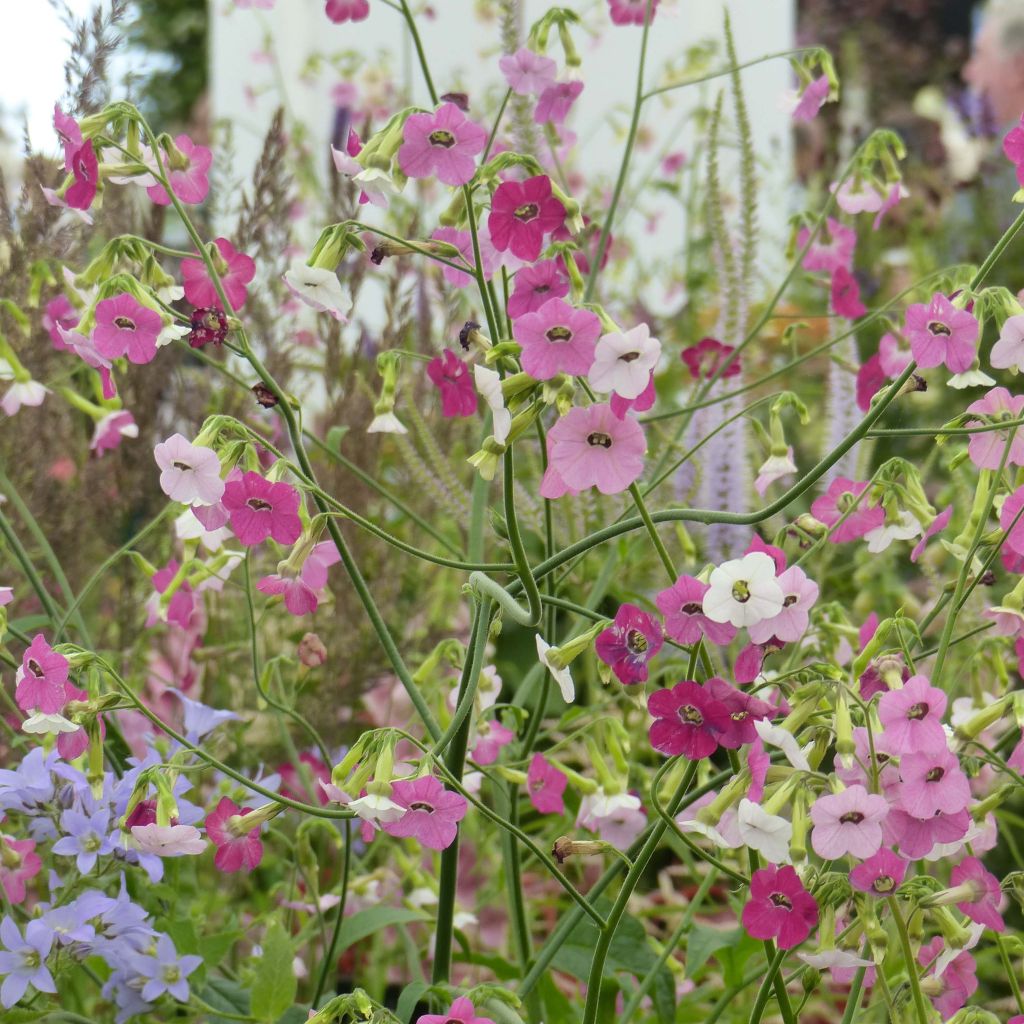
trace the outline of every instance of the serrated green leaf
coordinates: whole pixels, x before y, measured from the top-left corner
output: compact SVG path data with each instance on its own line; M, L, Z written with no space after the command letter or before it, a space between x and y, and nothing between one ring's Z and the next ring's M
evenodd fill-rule
M279 922L274 921L266 931L262 944L262 951L251 996L251 1014L262 1021L273 1022L292 1006L297 990L297 980L294 973L292 942Z

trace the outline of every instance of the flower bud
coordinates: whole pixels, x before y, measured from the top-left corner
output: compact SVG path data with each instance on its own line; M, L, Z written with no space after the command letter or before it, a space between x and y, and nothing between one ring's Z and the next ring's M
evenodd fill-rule
M316 668L323 664L327 657L327 650L322 641L316 633L306 632L298 644L297 652L300 663L307 668Z
M568 857L581 856L595 856L602 853L609 847L608 843L598 840L574 840L567 836L562 836L555 840L552 850L552 855L559 864L563 864Z

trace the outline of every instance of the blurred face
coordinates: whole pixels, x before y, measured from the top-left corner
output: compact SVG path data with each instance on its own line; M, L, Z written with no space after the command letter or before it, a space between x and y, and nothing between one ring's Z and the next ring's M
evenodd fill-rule
M1002 47L999 35L999 26L990 18L986 18L973 41L971 55L962 72L963 79L971 88L988 102L997 120L1002 124L1017 120L1024 111L1024 53L1007 54Z

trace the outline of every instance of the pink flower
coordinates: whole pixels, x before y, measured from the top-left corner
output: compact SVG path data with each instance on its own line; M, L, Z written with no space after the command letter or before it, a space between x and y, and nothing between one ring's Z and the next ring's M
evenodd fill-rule
M22 663L16 673L16 700L19 707L25 711L36 710L46 714L57 714L67 702L66 686L69 674L69 661L49 645L42 634L37 634L23 654Z
M326 540L315 545L303 564L301 575L308 586L316 590L323 589L327 583L329 567L341 561L341 557L333 540Z
M854 785L837 794L819 797L812 806L809 813L814 826L811 837L812 846L817 854L827 861L849 855L862 859L877 853L882 844L882 823L888 814L889 806L884 796L870 795L863 786Z
M364 20L368 17L370 10L368 0L326 0L325 13L332 22L340 24L349 21L356 22Z
M898 755L929 749L940 749L946 745L945 733L941 721L947 705L947 698L944 692L932 686L924 675L915 675L907 681L902 689L886 691L878 700L878 713L883 726L885 739L892 752Z
M619 607L612 625L599 634L595 642L595 652L604 663L609 665L620 682L627 685L645 681L648 677L647 662L661 649L663 642L661 624L656 618L632 604L624 604Z
M903 186L901 182L895 182L890 187L888 191L883 198L872 224L872 229L877 231L879 228L885 215L899 203L901 199L906 197L909 193L907 189Z
M406 809L406 813L396 821L383 823L384 831L396 838L415 838L423 845L434 850L442 850L451 845L457 834L457 824L465 815L468 807L467 802L461 794L446 790L439 780L430 775L411 780L400 780L393 783L392 799Z
M26 898L26 882L39 874L41 867L41 860L35 852L36 842L30 839L19 840L0 835L0 882L11 904L20 905Z
M229 514L232 529L240 542L247 547L259 544L269 536L281 544L293 544L301 533L301 521L298 514L300 495L295 488L284 482L272 483L253 471L248 471L240 479L227 481L222 501Z
M513 322L514 339L522 346L522 366L527 373L539 380L548 380L560 373L583 375L588 373L593 363L597 339L601 331L600 319L592 311L573 307L560 298L551 298L536 311L527 313Z
M212 151L208 148L194 143L187 135L181 134L175 138L174 143L181 156L163 156L164 164L171 189L180 202L191 205L199 204L204 200L209 190L208 172L212 161ZM147 188L147 194L156 205L163 206L170 205L171 201L166 189L161 184L153 184Z
M805 888L793 867L787 865L782 867L771 866L759 869L752 876L750 886L750 899L742 910L742 923L748 934L757 939L776 939L779 949L791 949L804 941L818 922L818 904Z
M853 274L846 267L837 267L833 273L831 281L831 303L833 311L840 316L849 319L856 319L865 315L867 310L860 298L859 284Z
M76 326L79 321L78 311L65 294L60 294L46 304L42 322L49 335L54 348L60 351L70 351L72 347L65 342L61 330L67 331Z
M221 500L225 485L221 477L221 466L217 453L210 448L194 445L181 435L177 433L154 447L154 457L161 470L160 481L161 489L171 500L185 504L213 505Z
M124 410L109 413L96 422L93 436L90 442L90 448L99 458L106 452L116 450L124 438L134 439L138 437L139 429L131 412Z
M1018 370L1024 370L1024 314L1017 314L1006 319L1002 327L999 337L990 352L990 362L993 368L1001 369L1014 368Z
M476 1016L475 1008L468 998L464 997L456 998L446 1013L440 1015L426 1014L417 1018L416 1024L495 1024L490 1018Z
M427 365L427 375L440 392L442 401L442 413L445 418L473 416L478 410L478 397L466 363L457 357L453 351L446 348L442 356L433 358Z
M1020 123L1011 129L1003 139L1003 151L1005 155L1015 166L1018 183L1024 188L1024 115L1022 115Z
M824 271L830 274L841 268L849 269L852 263L856 239L856 231L831 217L827 219L825 230L820 230L803 257L802 266L806 271ZM806 245L811 235L811 228L804 227L798 231L796 244L801 250Z
M1024 515L1018 515L1024 505L1024 484L1009 494L1005 499L1000 509L1000 527L1005 531L1009 531L1006 540L1006 546L1018 555L1024 555Z
M609 403L613 413L617 418L623 419L628 411L642 412L646 411L652 407L656 398L653 370L648 375L648 381L646 386L636 398L625 398L614 392L610 395Z
M557 67L555 61L522 46L516 53L502 56L499 61L499 66L510 88L518 95L538 95L554 81Z
M912 355L908 346L892 333L887 332L880 339L878 352L882 370L891 378L897 377L909 366L912 359Z
M615 494L627 489L642 473L646 444L642 428L631 418L617 419L607 404L573 408L552 427L547 435L549 466L541 485L541 496L555 498L569 491L576 493L595 486L603 494Z
M491 240L499 252L511 250L512 254L523 260L531 263L537 260L542 249L544 237L562 226L565 216L565 208L561 201L552 194L550 179L545 175L539 175L520 182L512 181L504 182L494 191L488 223Z
M673 639L680 643L690 645L698 642L702 636L717 645L725 645L733 640L737 631L729 622L719 623L707 618L703 613L702 599L709 589L709 585L691 576L683 575L670 587L658 593L655 598L655 603L665 619L665 632Z
M921 539L913 549L910 556L911 562L916 563L923 553L928 542L931 538L944 530L949 523L953 512L953 506L951 505L936 516L924 532Z
M864 362L858 370L856 380L856 400L858 408L863 412L867 412L870 408L872 397L885 386L889 379L881 367L881 358L877 352Z
M643 25L649 7L651 23L653 21L659 0L608 0L609 6L609 12L612 22L617 25Z
M769 703L735 687L719 677L710 677L703 686L707 694L723 705L728 715L726 727L717 735L718 743L726 749L736 750L749 743L762 743L757 733L756 722L769 719L775 715L775 708Z
M949 815L966 809L971 799L970 785L956 756L944 747L940 749L908 752L901 757L900 766L902 785L898 795L902 809L915 818L928 819L940 812Z
M92 336L97 352L108 360L125 356L134 364L146 364L155 358L157 351L157 340L163 325L162 317L154 310L141 304L128 292L98 302L95 311L96 325Z
M292 615L301 616L314 612L318 605L318 595L301 576L290 576L282 574L271 574L260 579L256 587L260 592L270 595L283 595L283 601L286 608Z
M782 590L784 601L782 610L774 617L750 624L747 628L751 641L758 644L765 644L774 637L784 642L794 642L800 639L807 630L809 622L809 611L819 596L819 586L808 578L801 568L793 566L783 572L776 579Z
M563 82L554 82L547 86L541 94L537 103L534 113L534 119L537 124L544 124L550 122L556 125L562 125L573 104L583 90L584 84L581 80L574 80Z
M450 243L458 248L468 266L473 267L475 263L475 256L470 232L448 227L441 227L432 232L431 238ZM480 229L478 233L478 240L485 279L489 279L498 267L497 255L487 241L486 233ZM442 274L446 281L456 287L465 287L475 282L471 272L456 269L446 265L441 265Z
M229 240L221 237L215 239L215 244L227 269L219 273L221 283L229 303L234 310L238 310L245 304L247 297L247 286L255 277L255 261L244 253L237 252ZM190 258L182 260L181 268L185 298L196 307L214 307L223 311L223 306L203 260Z
M525 267L516 273L514 280L515 286L507 306L508 314L514 321L528 313L537 311L551 299L565 297L569 292L569 279L560 262L556 260L544 260L533 265Z
M854 868L850 874L851 885L859 891L878 897L891 895L904 880L908 862L887 848L881 848L863 863Z
M515 739L515 733L505 727L499 722L495 720L480 721L477 727L477 741L473 748L472 757L477 764L485 766L494 764L497 760L501 750Z
M854 179L848 179L841 186L834 182L829 189L835 194L837 203L841 210L849 214L855 214L863 212L877 213L883 204L883 197L875 188L865 182Z
M435 176L442 182L451 186L464 185L472 178L476 168L475 158L485 147L488 132L471 120L453 103L443 103L434 114L416 113L409 116L404 125L403 142L398 151L398 160L402 170L408 177L423 178Z
M954 306L944 294L936 293L929 304L912 304L906 311L905 329L914 359L921 368L931 368L944 364L952 373L962 373L970 367L975 357L979 328L976 318L969 312Z
M70 115L64 114L59 105L55 104L53 120L54 129L63 147L66 171L72 171L72 158L77 149L83 145L83 138L80 127L76 121Z
M729 714L725 704L714 698L706 688L693 681L682 681L670 689L662 689L652 693L648 699L647 709L654 719L649 731L649 738L653 748L669 756L682 755L692 761L711 756L719 746L719 736L729 728Z
M228 873L244 870L250 872L258 866L263 857L263 847L258 828L239 833L236 829L241 816L249 813L253 808L245 807L241 808L227 797L222 797L215 810L207 814L205 822L207 836L217 847L214 863L218 870Z
M811 505L812 515L827 526L835 526L852 505L853 500L861 495L870 485L866 482L857 482L844 477L837 477L830 485L826 493L818 497ZM857 506L829 536L833 543L852 541L883 525L885 518L884 508L862 500Z
M971 461L980 468L994 470L999 469L1009 437L1008 431L991 430L986 432L969 435L968 452ZM994 387L982 398L967 406L967 412L982 413L995 420L1019 418L1024 410L1024 395L1012 396L1005 387ZM1024 436L1018 427L1007 456L1007 465L1024 466ZM969 420L964 424L969 428L983 425L979 420Z
M527 775L527 791L530 801L540 814L561 814L565 812L563 795L568 781L566 775L551 764L540 753L534 753Z
M720 378L729 378L737 375L742 371L738 358L729 358L735 350L734 346L725 345L713 338L705 337L698 343L683 350L680 357L695 379L708 379L714 375L722 364L726 362L726 366Z
M932 974L921 982L943 1020L947 1020L960 1009L977 989L976 964L972 955L965 950L950 962L940 976ZM946 940L941 936L936 936L928 943L921 946L917 961L925 967L936 960L946 949ZM928 985L934 981L934 989Z
M965 809L949 814L940 812L925 818L915 817L899 807L892 807L885 823L885 841L898 847L901 855L914 860L927 856L938 843L943 845L958 842L966 836L971 824L970 813Z
M64 200L68 207L79 210L88 210L96 196L99 178L98 161L94 151L92 140L89 141L75 149L71 157L71 170L74 175L74 183L65 191Z
M951 876L951 885L956 888L963 888L971 890L968 898L956 904L959 910L974 922L982 924L996 932L1003 932L1006 927L999 909L1002 894L1000 880L986 870L980 860L972 856L968 856L952 869Z
M822 75L808 83L792 113L793 119L799 121L810 121L814 119L828 98L830 90L830 84L827 76Z

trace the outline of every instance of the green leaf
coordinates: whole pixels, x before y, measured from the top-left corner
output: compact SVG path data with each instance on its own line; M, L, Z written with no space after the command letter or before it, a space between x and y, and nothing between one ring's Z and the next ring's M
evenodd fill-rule
M357 912L346 919L341 926L337 948L339 954L351 946L380 930L388 926L428 919L424 914L404 908L379 906Z
M341 442L349 428L346 426L339 426L335 425L329 430L326 439L326 443L327 447L337 454L340 454Z
M222 978L214 978L209 980L206 986L199 994L200 998L205 1002L216 1009L235 1015L249 1015L250 1009L250 1002L249 993L233 981ZM209 1024L233 1024L228 1018L210 1015L208 1019Z
M404 1024L410 1024L411 1018L419 1001L430 986L425 981L414 981L405 986L399 998L396 1009L396 1014Z
M199 943L195 927L191 919L185 918L166 922L165 929L171 938L179 956L187 954L195 954L199 952Z
M744 932L737 943L733 946L716 951L715 956L723 968L723 980L727 986L737 985L742 982L745 966L750 957L763 949L762 945L759 941L752 938Z
M308 1019L308 1010L299 1006L292 1006L279 1018L276 1024L304 1024Z
M201 955L206 966L211 968L217 966L232 948L242 933L238 931L231 931L202 936L199 940L197 952Z
M688 978L694 978L699 970L716 951L724 947L731 947L738 943L744 934L740 928L725 930L695 924L690 930L686 948L686 974Z
M292 943L280 922L274 921L267 930L262 943L263 953L258 966L252 992L252 1015L263 1021L276 1021L294 1002L297 989L297 980L294 973Z

